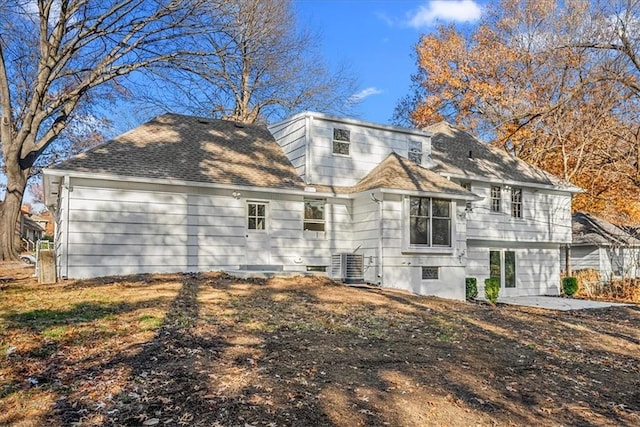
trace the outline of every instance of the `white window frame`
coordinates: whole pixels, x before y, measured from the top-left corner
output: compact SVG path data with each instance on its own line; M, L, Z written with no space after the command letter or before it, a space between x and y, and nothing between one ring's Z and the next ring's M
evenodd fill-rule
M351 155L351 131L348 129L336 127L332 129L332 141L331 150L333 155L339 156L350 157ZM347 146L347 153L336 152L335 148L336 144L343 144ZM335 137L341 132L346 132L347 140L340 139Z
M490 187L490 213L502 213L502 186L492 185Z
M523 192L522 188L515 187L511 189L511 217L515 219L523 219ZM514 199L516 194L519 194L519 200Z
M495 252L499 254L499 262L500 274L499 279L500 283L500 287L506 289L513 289L517 288L518 279L517 272L517 252L512 249L490 249L489 254L489 277L491 277L491 252ZM507 275L506 270L507 266L506 261L506 253L513 253L513 282L508 287L507 282Z
M303 201L303 231L306 233L326 233L327 229L327 225L326 216L327 206L326 199L310 198L305 198ZM306 209L307 203L313 203L322 205L322 209L323 219L316 219L306 218ZM306 224L323 224L323 230L310 230L306 229Z
M422 159L424 154L423 151L423 146L422 141L408 140L408 159L418 164L422 164Z
M246 203L246 210L245 219L246 231L253 233L264 233L268 232L269 228L269 203L265 201L253 200L248 200ZM261 229L257 228L249 228L250 218L264 218L264 228ZM250 205L256 205L256 215L250 215ZM258 215L258 206L264 206L264 215Z
M403 219L404 223L403 230L403 253L453 253L454 248L455 224L456 215L454 215L455 203L449 199L442 199L437 197L417 196L408 196L404 198L404 208ZM429 224L430 228L429 235L429 244L411 244L411 197L416 197L429 199ZM449 246L432 244L433 234L433 228L432 203L433 199L447 201L449 204L449 217L447 218L450 222L449 233ZM439 217L435 219L445 219Z

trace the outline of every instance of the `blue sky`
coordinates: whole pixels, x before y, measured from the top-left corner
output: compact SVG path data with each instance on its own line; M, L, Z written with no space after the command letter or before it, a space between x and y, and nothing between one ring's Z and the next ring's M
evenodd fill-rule
M347 63L358 81L361 90L353 96L360 97L361 101L355 113L359 119L385 124L389 123L398 100L409 92L410 77L415 71L414 47L421 35L433 31L438 24L453 24L459 26L475 25L482 16L482 2L471 0L448 1L380 0L293 0L300 25L309 25L321 34L320 44L326 60L329 64Z
M328 65L347 64L359 83L359 90L351 96L361 100L354 112L354 117L371 122L386 124L390 123L394 109L399 99L409 93L410 77L415 71L414 48L421 35L433 31L438 24L453 24L457 26L473 26L482 17L485 0L292 0L300 25L309 25L313 31L319 32L322 37L318 41ZM126 128L117 130L122 133L137 124L124 120L127 124ZM0 187L0 200L4 196ZM0 184L4 177L0 175Z

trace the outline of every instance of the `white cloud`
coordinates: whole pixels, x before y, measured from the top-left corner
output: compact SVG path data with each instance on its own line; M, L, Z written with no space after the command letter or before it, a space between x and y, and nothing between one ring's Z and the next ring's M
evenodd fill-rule
M439 0L432 0L425 5L421 6L415 11L408 15L408 20L407 24L411 27L418 28L427 27L433 25L436 21L455 22L473 22L480 19L482 12L481 7L473 0L457 0L453 1Z
M384 92L376 87L369 87L361 91L350 96L347 100L348 103L353 104L358 103L370 96L380 94Z
M25 3L18 5L20 12L28 17L34 22L38 22L39 18L39 8L37 0L29 0ZM60 15L61 9L61 5L60 0L54 0L51 7L49 17L49 25L53 26L57 23Z

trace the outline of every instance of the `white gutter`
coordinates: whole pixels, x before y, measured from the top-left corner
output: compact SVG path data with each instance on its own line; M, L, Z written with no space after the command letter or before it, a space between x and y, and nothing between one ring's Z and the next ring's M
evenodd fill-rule
M560 191L575 193L581 193L586 190L571 184L565 187L553 185L510 180L490 180L485 177L465 175L451 174L441 173L442 177L457 179L465 181L476 181L488 183L494 183L500 185L508 185L520 187L538 188L547 190Z
M381 193L388 194L392 194L405 195L425 197L444 198L454 200L477 201L483 200L485 198L473 194L473 196L469 196L458 194L451 194L444 192L419 191L415 190L387 189L389 188L378 188L377 191ZM356 193L348 193L355 196L355 195L369 192L375 189L371 189L363 191Z
M305 111L283 121L275 123L269 126L277 126L282 123L295 120L298 117L316 118L321 120L344 124L383 130L391 131L396 133L400 133L414 135L422 137L429 137L433 135L433 133L429 131L418 129L407 128L376 123L341 117L310 111Z
M52 169L45 169L43 174L53 176L92 179L123 182L168 185L193 187L258 192L284 194L302 195L307 196L311 195L316 196L350 199L350 194L344 194L328 192L318 192L311 190L300 190L284 188L264 187L229 184L209 183L200 182L162 178L156 178L138 177L99 173L70 171L66 170Z

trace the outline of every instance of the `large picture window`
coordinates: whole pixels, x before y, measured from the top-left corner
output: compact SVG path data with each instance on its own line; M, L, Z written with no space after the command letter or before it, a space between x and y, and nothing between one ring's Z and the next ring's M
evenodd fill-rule
M304 199L304 217L303 230L308 231L325 232L325 201L321 199Z
M410 197L410 245L417 245L447 247L451 247L451 203L449 200L420 197Z

